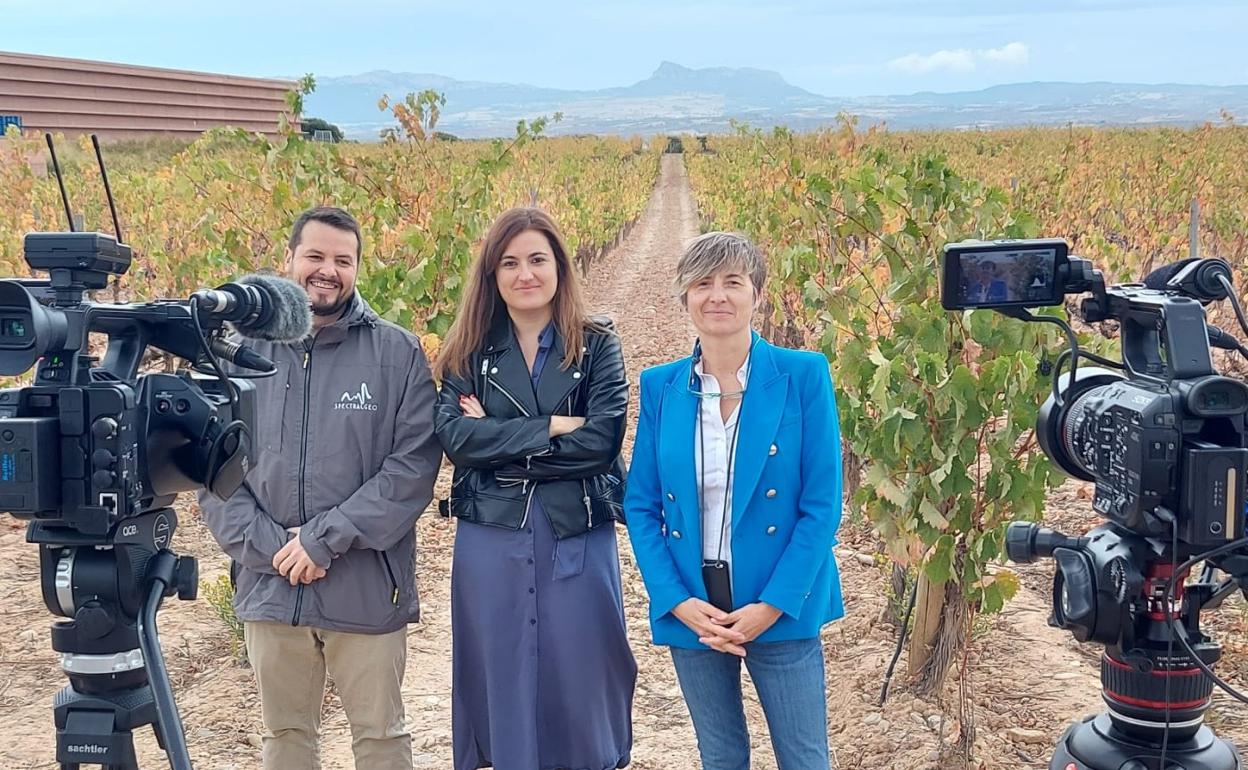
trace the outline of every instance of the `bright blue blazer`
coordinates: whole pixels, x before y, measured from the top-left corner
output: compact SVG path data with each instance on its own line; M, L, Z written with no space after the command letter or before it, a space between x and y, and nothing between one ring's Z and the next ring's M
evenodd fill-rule
M755 641L766 642L817 637L821 626L844 615L838 570L832 551L842 514L842 471L839 423L828 360L821 354L772 346L756 334L741 411L733 488L731 545L733 597L736 608L761 600L783 611L780 619ZM640 416L625 497L625 511L632 548L649 595L652 634L655 644L698 649L706 647L671 611L689 597L707 598L702 576L701 516L695 467L695 430L699 398L689 392L694 358L689 357L642 371Z

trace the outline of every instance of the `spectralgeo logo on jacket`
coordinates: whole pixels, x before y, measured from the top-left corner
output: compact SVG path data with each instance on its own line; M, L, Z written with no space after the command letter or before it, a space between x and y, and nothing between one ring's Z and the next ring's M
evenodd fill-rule
M372 402L372 397L366 382L362 382L357 393L344 392L340 398L339 402L334 404L334 410L355 410L376 411L380 408L377 404Z

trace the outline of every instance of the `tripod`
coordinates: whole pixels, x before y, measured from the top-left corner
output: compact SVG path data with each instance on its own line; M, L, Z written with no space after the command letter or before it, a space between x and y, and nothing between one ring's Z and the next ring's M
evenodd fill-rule
M100 765L106 770L138 770L132 730L151 723L160 746L168 755L174 770L191 770L183 732L159 644L155 617L164 598L176 594L185 601L196 597L198 576L195 558L177 555L167 548L176 526L176 514L166 507L115 523L104 537L87 535L75 530L32 521L27 534L28 542L40 544L40 574L45 604L54 614L71 619L52 625L52 647L61 654L61 665L70 683L56 694L53 705L57 737L56 757L62 770L76 770L85 765Z
M1101 659L1102 696L1108 711L1070 726L1060 738L1049 770L1243 770L1239 754L1230 742L1217 738L1202 718L1210 703L1213 683L1185 652L1173 649L1169 642L1170 622L1180 614L1150 599L1148 612L1140 618L1133 648L1126 652L1120 647L1107 648ZM1200 598L1192 595L1183 627L1194 650L1210 667L1220 658L1220 646L1199 631ZM1158 595L1148 590L1169 578L1170 564L1150 563L1145 568L1147 595ZM1206 585L1193 586L1193 593L1205 590Z
M1107 711L1070 726L1059 739L1049 770L1245 770L1237 750L1202 723L1215 684L1198 663L1211 668L1221 656L1220 646L1199 629L1200 610L1218 605L1224 597L1241 585L1238 577L1216 584L1209 568L1200 581L1186 587L1174 566L1185 551L1111 523L1094 528L1083 537L1073 538L1035 524L1016 522L1007 527L1006 546L1011 560L1026 564L1044 556L1055 560L1052 625L1069 631L1081 642L1095 641L1106 645L1101 661L1102 695ZM1230 574L1245 574L1237 564Z
M1050 770L1162 770L1158 741L1138 739L1122 730L1110 714L1102 714L1070 726L1060 739L1050 765ZM1166 751L1164 770L1239 770L1243 765L1238 753L1230 743L1215 736L1207 726L1200 725L1186 740L1172 740Z
M1242 770L1243 764L1233 744L1217 737L1203 722L1203 716L1209 705L1213 682L1184 654L1168 654L1167 622L1151 613L1144 619L1147 634L1128 655L1120 649L1107 649L1101 659L1102 696L1108 711L1070 726L1059 740L1049 770ZM1219 645L1195 631L1193 649L1210 666L1220 657ZM1191 612L1193 620L1199 611L1198 605Z

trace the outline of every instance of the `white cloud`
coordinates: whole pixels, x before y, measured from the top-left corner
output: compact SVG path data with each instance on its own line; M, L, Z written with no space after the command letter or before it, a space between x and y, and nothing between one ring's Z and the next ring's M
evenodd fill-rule
M1029 58L1029 48L1022 42L1011 42L1005 46L995 49L990 49L979 52L984 60L995 63L1017 66L1027 65Z
M966 49L941 50L931 54L923 55L914 53L889 61L890 68L910 74L925 74L940 70L947 70L957 72L969 72L975 70L975 62L973 52Z
M941 50L928 54L914 53L888 61L888 65L890 69L913 75L921 75L939 71L965 73L974 71L981 62L1010 66L1023 66L1029 62L1029 50L1026 44L1019 42L1012 42L999 48L991 49L957 49Z

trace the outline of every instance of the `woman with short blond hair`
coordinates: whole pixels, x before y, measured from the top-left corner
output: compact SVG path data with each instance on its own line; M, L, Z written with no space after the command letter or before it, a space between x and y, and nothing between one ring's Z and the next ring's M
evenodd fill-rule
M840 432L828 362L824 355L772 346L750 327L764 288L767 270L761 253L745 236L713 231L693 240L677 263L677 291L699 335L691 356L645 370L641 376L641 408L625 504L631 543L650 598L650 617L654 643L670 647L675 669L694 725L704 770L750 770L750 743L742 703L740 671L743 661L758 691L780 770L826 770L829 765L821 626L843 615L839 578L832 550L841 516Z

